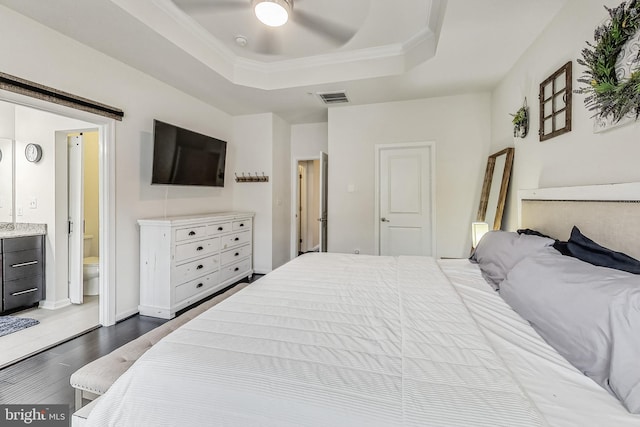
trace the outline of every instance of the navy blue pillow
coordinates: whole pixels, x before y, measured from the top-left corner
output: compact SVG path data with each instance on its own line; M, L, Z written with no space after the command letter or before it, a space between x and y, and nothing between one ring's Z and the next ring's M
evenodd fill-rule
M567 253L565 254L579 259L585 262L598 266L611 268L636 274L640 274L640 261L621 252L614 251L602 246L583 235L575 225L572 230L570 238L566 245Z
M555 240L553 247L563 255L571 256L567 247L567 242L559 240L544 234L536 230L528 229L518 229L517 232L519 234L533 235L541 237L550 238Z

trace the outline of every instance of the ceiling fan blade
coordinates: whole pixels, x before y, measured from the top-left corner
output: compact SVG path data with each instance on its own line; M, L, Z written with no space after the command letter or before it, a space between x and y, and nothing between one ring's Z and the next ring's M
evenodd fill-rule
M282 43L279 37L279 33L272 28L266 27L260 31L259 35L256 39L253 49L256 53L267 55L276 55L282 53Z
M210 13L243 10L247 10L251 8L250 2L241 0L224 0L220 1L194 0L173 0L179 8L186 12L191 12Z
M291 20L303 26L313 32L332 41L335 44L342 45L348 42L355 34L356 30L322 17L297 9L295 9L291 15Z

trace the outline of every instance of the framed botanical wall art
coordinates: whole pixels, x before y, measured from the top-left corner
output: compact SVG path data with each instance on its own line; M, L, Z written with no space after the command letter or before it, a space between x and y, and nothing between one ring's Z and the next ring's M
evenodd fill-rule
M637 120L640 116L640 1L623 2L615 8L604 7L609 14L609 19L595 29L593 42L587 42L587 47L582 50L582 58L578 58L577 62L586 68L583 75L577 82L584 84L576 93L587 95L584 101L588 110L594 112L594 132L600 132Z

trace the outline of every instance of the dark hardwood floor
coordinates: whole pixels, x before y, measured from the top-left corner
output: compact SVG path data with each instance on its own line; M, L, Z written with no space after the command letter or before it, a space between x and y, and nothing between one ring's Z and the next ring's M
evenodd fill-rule
M136 315L109 327L101 327L15 364L0 370L0 404L68 404L72 413L74 406L74 391L69 382L70 375L84 365L104 355L160 325L167 320Z
M23 360L0 370L0 404L69 404L70 413L74 413L74 391L69 382L71 374L84 365L106 354L162 324L168 320L136 315L108 327L101 327ZM252 283L263 275L253 275ZM217 293L200 302L214 297ZM178 315L188 310L184 309ZM225 289L230 289L235 284Z

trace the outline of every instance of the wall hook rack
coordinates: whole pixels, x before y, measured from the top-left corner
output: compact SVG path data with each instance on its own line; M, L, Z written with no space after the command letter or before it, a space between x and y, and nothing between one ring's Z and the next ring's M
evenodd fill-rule
M235 181L238 182L268 182L269 180L269 176L265 176L264 172L262 172L262 176L259 176L257 172L256 171L254 176L250 173L245 174L243 171L239 177L238 173L234 173L235 175Z

